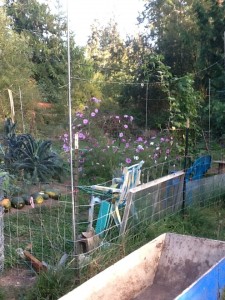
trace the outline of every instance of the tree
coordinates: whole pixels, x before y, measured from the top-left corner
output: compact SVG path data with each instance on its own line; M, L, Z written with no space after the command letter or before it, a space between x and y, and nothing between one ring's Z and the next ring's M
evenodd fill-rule
M196 29L196 25L195 16L193 10L193 0L189 0L185 1L181 0L149 0L145 5L145 9L139 17L138 20L146 25L146 34L149 42L153 42L153 46L158 53L162 54L165 58L165 64L171 67L171 73L177 76L181 76L194 71L195 67L197 51L199 43L198 38L198 32Z
M149 125L154 126L164 126L168 121L169 114L168 109L169 105L168 98L169 79L171 75L168 67L164 64L163 57L153 52L152 48L144 37L140 36L129 38L125 41L121 39L117 30L117 24L111 21L105 28L100 28L95 24L92 28L92 34L88 43L88 53L96 71L103 82L101 88L104 96L109 99L112 99L114 103L119 103L125 113L134 115L136 120L139 125L144 126L146 117L146 100L148 104L147 114L152 116L149 121Z
M199 56L197 62L198 68L204 71L198 74L198 80L200 80L205 89L208 85L208 80L209 78L213 79L213 83L216 88L223 88L225 83L224 78L224 36L225 28L224 30L225 18L225 2L219 3L221 2L210 0L205 1L196 1L195 4L194 9L196 13L196 23L199 29Z
M199 92L195 90L194 85L194 80L193 75L189 74L180 78L173 78L171 82L170 91L170 98L169 96L170 104L170 127L175 126L173 127L180 128L185 128L187 120L189 120L191 124L192 128L198 129L199 125L199 113L201 106L202 98Z
M0 10L0 103L1 107L2 117L10 114L10 110L9 97L7 89L12 90L14 101L16 111L20 109L19 94L19 90L22 90L23 95L24 112L29 105L31 110L37 97L38 100L38 91L36 83L34 80L31 80L32 70L32 64L28 59L31 55L31 54L26 38L23 34L19 34L10 29L9 25L10 23L8 18L5 13L4 8L1 7ZM20 118L16 114L17 123L20 123Z
M124 88L120 98L120 104L125 108L129 109L129 113L135 115L139 125L144 126L146 121L146 112L149 119L147 124L151 127L156 127L161 128L167 126L169 115L169 100L168 102L170 80L171 78L170 68L164 64L163 60L163 56L159 55L155 53L146 53L139 62L139 66L136 70L132 85L127 84Z
M28 41L31 50L32 50L30 59L33 63L33 77L38 83L41 92L45 101L56 103L65 95L65 89L61 88L66 85L67 75L67 70L65 66L67 65L67 49L65 41L66 25L65 20L60 20L50 12L48 5L42 4L35 0L7 0L6 2L7 14L12 18L12 28L17 32L24 35Z
M87 48L87 53L90 60L93 64L96 75L96 79L99 81L105 81L100 86L104 98L110 100L117 102L122 86L122 85L117 83L119 82L121 83L127 79L127 61L128 59L126 46L124 42L121 38L118 31L117 23L112 20L104 27L100 26L97 22L92 25L92 32L89 38Z

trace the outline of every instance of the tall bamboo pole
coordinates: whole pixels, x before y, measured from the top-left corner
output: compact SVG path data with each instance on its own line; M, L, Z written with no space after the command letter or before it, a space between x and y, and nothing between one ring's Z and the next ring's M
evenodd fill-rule
M69 16L69 0L67 0L67 50L68 76L68 97L69 117L69 127L70 147L70 168L71 184L71 188L72 208L73 212L72 216L73 232L74 252L75 256L76 254L76 245L75 247L76 241L76 228L75 209L74 185L73 170L73 143L72 122L72 111L71 90L71 68L70 63L71 65L70 50L70 37Z

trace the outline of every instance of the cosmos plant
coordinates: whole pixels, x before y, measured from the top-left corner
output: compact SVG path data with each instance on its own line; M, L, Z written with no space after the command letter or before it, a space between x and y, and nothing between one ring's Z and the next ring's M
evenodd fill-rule
M80 152L80 170L84 169L85 163L89 158L89 165L92 164L105 165L108 163L107 158L109 156L111 160L114 160L121 165L128 165L136 163L142 160L148 161L150 165L155 164L162 160L166 161L171 154L171 149L174 144L173 137L169 136L159 137L155 136L147 137L143 134L143 135L136 136L132 134L134 123L134 117L127 114L121 115L115 115L111 114L107 116L101 113L99 108L95 107L102 101L94 97L92 97L89 102L90 104L84 111L76 113L73 120L73 133L78 132L80 143L80 147L83 148ZM68 153L70 149L69 135L66 131L60 138L63 143L62 148L65 153ZM100 153L98 157L100 161L94 161L97 157L97 151ZM117 159L115 160L115 155Z

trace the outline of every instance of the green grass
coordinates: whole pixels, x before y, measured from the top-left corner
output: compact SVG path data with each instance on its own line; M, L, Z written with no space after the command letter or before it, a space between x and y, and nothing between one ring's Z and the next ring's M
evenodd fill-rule
M74 271L69 269L63 269L61 270L56 270L58 271L51 270L47 272L42 272L37 278L37 280L35 286L28 291L24 296L23 294L23 300L51 300L58 299L67 293L73 288L75 284L75 279L74 281L75 276Z
M170 216L166 217L159 221L152 223L143 222L136 226L131 228L126 236L125 243L126 254L127 254L148 242L163 233L169 232L200 237L203 237L212 239L225 240L225 208L224 201L222 200L214 204L211 203L209 206L203 208L201 207L195 207L187 209L184 214L180 212Z
M55 206L47 207L43 206L37 207L28 211L24 212L22 210L12 214L5 214L4 220L5 252L5 267L13 267L13 265L18 263L19 258L16 254L15 249L20 248L25 249L28 244L32 243L32 251L37 258L51 264L55 264L65 252L70 252L71 245L65 241L71 241L72 233L72 213L71 204L66 202L60 201Z
M109 234L109 238L115 238L106 248L96 251L88 265L80 271L80 275L81 283L103 270L128 254L163 233L169 232L208 238L221 240L225 240L225 207L224 200L220 200L214 204L210 204L206 207L195 207L186 210L184 214L180 213L165 217L159 221L153 223L143 222L130 228L123 241L116 239L115 231ZM64 252L71 253L73 250L73 244L68 242L71 238L72 234L71 229L72 211L71 207L67 202L67 197L57 205L51 208L51 214L48 207L42 207L31 210L28 214L24 213L18 214L6 215L5 222L5 249L6 267L12 267L22 263L16 255L15 250L19 246L24 248L32 235L33 254L35 252L36 257L53 265L57 263ZM25 293L21 299L28 300L36 299L37 294L39 299L57 299L64 294L76 287L74 270L69 265L65 269L61 269L57 271L51 270L45 273L38 275L34 286ZM81 217L85 218L84 209L81 213ZM0 300L4 298L0 292Z

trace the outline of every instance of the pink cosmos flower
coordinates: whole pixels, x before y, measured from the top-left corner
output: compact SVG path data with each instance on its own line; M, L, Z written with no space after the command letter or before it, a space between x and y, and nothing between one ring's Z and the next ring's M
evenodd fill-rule
M97 97L93 97L89 100L92 102L97 103L101 102L101 100L96 98Z
M155 152L153 157L155 160L158 156L157 152L156 154Z
M130 164L131 163L131 159L130 158L126 158L126 160L125 160L127 164Z
M96 113L98 113L98 109L96 107L95 112Z
M170 153L170 149L168 147L166 150L166 155L169 155Z
M92 112L91 115L91 117L95 117L96 113L95 115L95 112Z
M142 145L138 145L137 148L139 151L143 151L144 149Z
M119 134L120 139L121 138L123 137L123 133L121 131Z
M86 119L84 119L83 122L84 125L87 125L89 121Z
M128 125L125 124L124 127L126 130L128 127Z
M64 144L63 146L63 150L66 152L69 152L70 150L70 149L68 145Z
M78 136L80 140L84 140L86 137L81 131L80 133L79 131Z
M143 138L142 137L138 137L137 140L138 142L142 142L143 140Z

